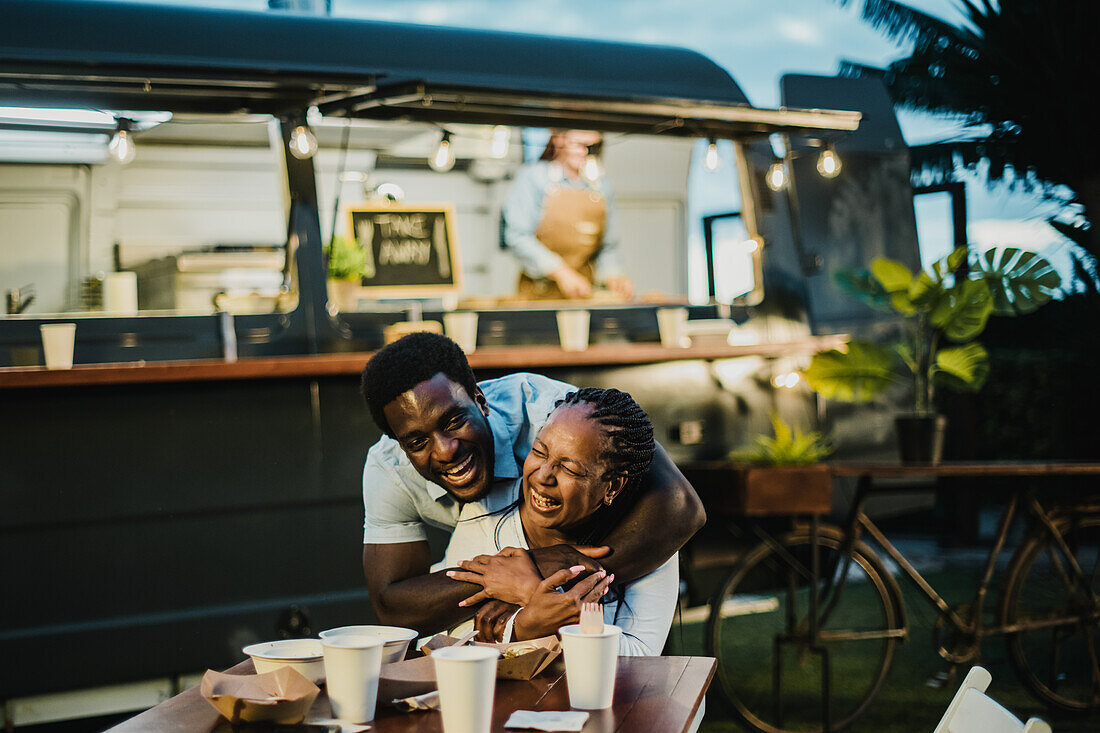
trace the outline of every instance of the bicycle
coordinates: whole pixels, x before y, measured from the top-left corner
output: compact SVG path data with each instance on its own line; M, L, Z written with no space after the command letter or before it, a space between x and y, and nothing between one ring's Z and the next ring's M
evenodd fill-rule
M1100 503L1091 500L1068 507L1045 508L1030 489L1015 490L1003 513L972 603L953 609L863 511L868 494L891 491L872 486L872 476L1041 476L1100 475L1100 464L1010 464L905 466L874 464L836 464L832 475L858 476L857 492L843 527L821 524L816 515L779 537L771 536L756 523L752 526L760 542L741 556L711 602L705 633L708 654L717 658L719 684L734 714L750 728L767 733L831 731L847 728L866 710L886 679L898 643L908 639L908 623L899 584L863 536L876 543L933 608L937 616L935 639L940 656L952 664L977 662L984 637L1005 635L1012 664L1031 695L1055 708L1082 712L1100 709ZM987 625L984 614L997 560L1004 549L1011 524L1021 504L1031 517L1030 528L1007 566L994 622Z

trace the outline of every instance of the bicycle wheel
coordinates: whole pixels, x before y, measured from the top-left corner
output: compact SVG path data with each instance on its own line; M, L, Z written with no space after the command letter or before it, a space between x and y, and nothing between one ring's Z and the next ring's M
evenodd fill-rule
M1097 600L1100 593L1100 515L1079 517L1063 517L1054 523L1084 576L1075 581L1069 559L1053 536L1047 532L1033 534L1017 551L1007 571L1001 613L1002 623L1007 626L1020 625L1025 627L1006 636L1010 658L1022 681L1039 700L1062 709L1079 712L1100 709L1100 607Z
M740 560L712 601L706 630L707 652L718 659L719 683L732 712L751 728L768 733L821 731L823 727L822 655L810 649L808 620L811 558L809 531L797 530L777 540L776 546L761 543ZM831 729L839 730L851 724L865 709L884 681L898 640L904 636L900 591L875 554L863 542L855 545L840 593L834 591L844 569L840 530L824 527L819 533L818 617L821 645L828 654Z

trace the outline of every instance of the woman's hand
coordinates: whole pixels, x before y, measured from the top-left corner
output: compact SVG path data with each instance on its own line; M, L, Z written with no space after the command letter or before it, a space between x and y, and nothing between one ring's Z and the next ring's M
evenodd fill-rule
M563 265L549 274L549 278L556 282L559 288L567 298L586 298L591 295L592 287L588 279L572 268L567 265Z
M555 633L563 626L578 622L581 603L597 601L604 596L615 575L608 575L603 571L592 573L578 580L569 591L562 592L555 589L575 579L579 572L574 567L555 573L541 583L528 603L516 616L513 627L515 640L538 638Z
M628 277L622 276L613 276L606 279L605 284L608 289L616 296L624 300L630 300L633 295L633 283Z
M446 572L447 576L455 580L468 582L483 586L483 590L459 603L460 606L469 606L490 598L521 606L535 593L542 578L527 551L520 548L506 547L495 555L482 555L459 563L460 570Z

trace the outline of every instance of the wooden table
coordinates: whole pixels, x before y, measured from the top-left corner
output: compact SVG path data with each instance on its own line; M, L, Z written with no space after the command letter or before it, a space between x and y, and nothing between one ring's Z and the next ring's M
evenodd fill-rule
M716 669L715 659L708 657L620 657L613 707L606 711L592 711L583 733L611 733L615 731L645 733L684 733L693 721ZM231 731L231 726L203 698L197 685L110 730L119 733L150 731L196 733L204 731ZM491 731L505 731L504 724L514 710L570 710L564 673L543 675L531 681L498 680ZM439 712L406 713L381 705L370 733L443 733ZM331 718L328 698L323 688L308 718ZM228 670L230 674L250 674L255 671L250 659Z

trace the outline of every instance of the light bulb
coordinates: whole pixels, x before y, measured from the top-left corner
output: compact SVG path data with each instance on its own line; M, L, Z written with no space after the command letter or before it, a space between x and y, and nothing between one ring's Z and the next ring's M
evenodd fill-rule
M778 192L787 186L788 180L786 169L783 163L779 162L775 162L769 169L765 178L766 183L769 189Z
M428 161L430 167L437 172L446 172L452 169L455 163L455 159L451 145L449 132L444 132L436 149Z
M405 192L399 185L389 182L378 185L374 190L374 194L379 198L392 202L400 202L404 200L405 196Z
M293 156L298 159L303 160L311 158L316 152L318 148L318 143L316 138L307 126L303 125L299 125L292 131L288 145L290 151Z
M713 171L711 172L718 170L720 159L715 139L711 139L706 152L704 164L707 171Z
M108 146L108 151L109 155L122 164L127 164L133 161L136 155L136 149L132 138L129 132L125 129L119 129L112 138Z
M601 166L597 157L593 155L588 155L585 161L583 172L584 177L588 180L593 182L599 179L602 174Z
M800 380L800 375L796 372L788 372L774 376L771 382L774 388L785 388L792 389L797 386Z
M498 125L493 128L491 136L490 149L490 157L497 159L504 159L508 154L511 132L507 126Z
M818 173L826 178L834 178L839 175L841 168L841 162L839 157L831 147L828 147L822 151L818 159L817 166Z

